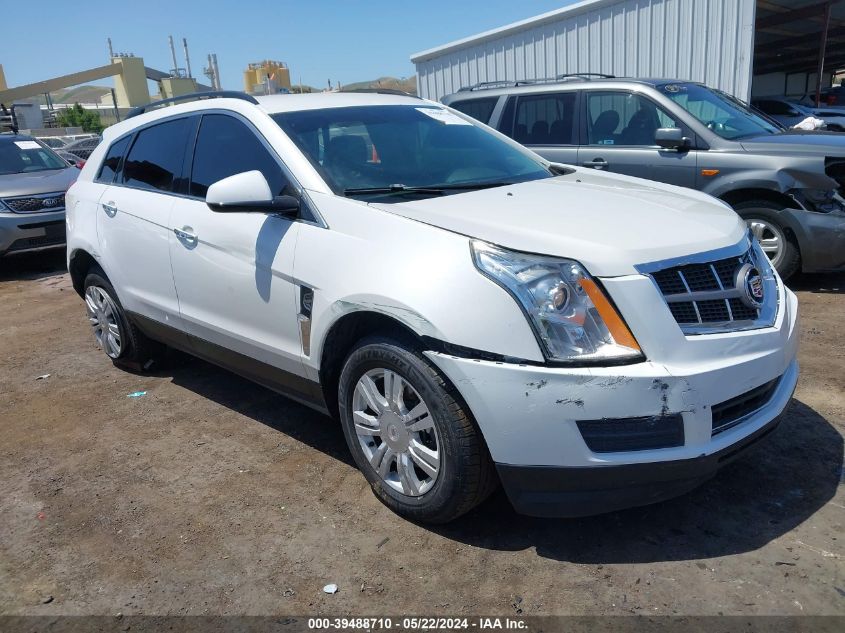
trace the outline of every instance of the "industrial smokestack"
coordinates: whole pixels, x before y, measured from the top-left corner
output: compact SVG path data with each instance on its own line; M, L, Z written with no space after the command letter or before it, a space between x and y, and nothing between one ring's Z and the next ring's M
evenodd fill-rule
M173 39L172 35L168 36L169 41L169 45L171 52L173 64L171 75L175 77L179 77L178 65L175 50Z
M187 40L183 36L183 43L184 51L186 62L186 67L187 77L190 78L192 77L192 73L191 68L188 47Z

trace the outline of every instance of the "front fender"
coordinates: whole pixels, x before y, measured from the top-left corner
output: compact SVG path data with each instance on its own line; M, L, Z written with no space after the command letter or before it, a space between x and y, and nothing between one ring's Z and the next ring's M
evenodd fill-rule
M412 220L351 200L310 192L331 229L303 224L297 244L294 274L296 283L314 289L309 352L304 360L305 365L317 370L326 338L334 323L351 312L366 311L389 316L419 336L431 337L456 345L504 356L542 362L543 356L532 330L520 307L508 293L475 269L467 237Z

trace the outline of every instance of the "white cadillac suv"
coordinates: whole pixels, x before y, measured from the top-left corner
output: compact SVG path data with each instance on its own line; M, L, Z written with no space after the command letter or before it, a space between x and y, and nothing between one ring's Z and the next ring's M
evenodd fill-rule
M439 104L401 94L351 93L249 97L239 93L218 93L152 106L109 128L67 196L68 263L75 289L84 298L95 338L113 361L144 368L167 345L214 362L339 419L353 457L380 501L413 521L446 522L473 508L501 482L517 511L538 516L580 516L659 501L691 489L774 429L797 384L797 305L736 213L715 199L688 189L549 163L492 129Z

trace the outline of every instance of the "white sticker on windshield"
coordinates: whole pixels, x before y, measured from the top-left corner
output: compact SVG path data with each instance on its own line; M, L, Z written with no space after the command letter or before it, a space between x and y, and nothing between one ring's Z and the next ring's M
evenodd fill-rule
M430 117L447 125L472 125L471 123L447 110L439 108L433 108L419 107L415 109Z
M37 142L33 141L16 141L15 144L21 149L40 149L41 147Z

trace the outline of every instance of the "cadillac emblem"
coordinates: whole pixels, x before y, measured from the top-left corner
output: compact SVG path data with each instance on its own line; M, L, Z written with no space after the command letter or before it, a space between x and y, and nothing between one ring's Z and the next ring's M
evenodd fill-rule
M763 305L765 294L765 290L762 276L759 270L750 263L746 263L738 271L736 277L736 287L740 294L741 301L747 306L754 309L760 309Z

